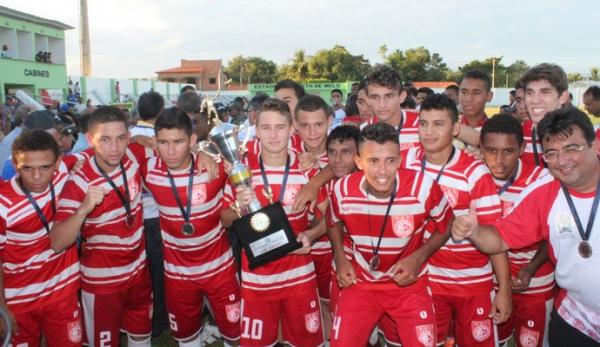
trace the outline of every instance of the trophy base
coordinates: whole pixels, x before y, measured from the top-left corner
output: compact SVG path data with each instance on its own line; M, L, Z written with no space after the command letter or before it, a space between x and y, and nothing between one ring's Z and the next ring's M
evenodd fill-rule
M244 249L249 264L249 268L253 269L278 259L293 251L302 247L302 244L298 242L280 201L275 203L240 218L234 221L232 227Z

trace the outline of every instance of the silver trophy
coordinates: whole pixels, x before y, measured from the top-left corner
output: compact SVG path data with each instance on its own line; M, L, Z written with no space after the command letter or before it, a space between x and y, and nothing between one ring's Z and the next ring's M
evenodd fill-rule
M246 143L249 137L249 131L241 145L238 138L238 133L245 129L229 123L221 123L213 127L209 133L208 140L202 141L199 145L200 150L217 160L223 159L230 164L232 168L228 178L235 188L240 185L245 185L251 188L251 172L247 166L242 163L241 159L245 151ZM238 205L236 211L240 216L255 212L263 208L258 200L255 200L244 209L240 209Z

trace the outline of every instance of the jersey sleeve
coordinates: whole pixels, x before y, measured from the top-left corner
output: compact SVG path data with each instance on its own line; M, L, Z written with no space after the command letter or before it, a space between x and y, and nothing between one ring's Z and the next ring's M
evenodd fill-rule
M502 207L500 199L498 195L496 186L491 175L483 164L480 164L469 177L469 183L471 186L471 200L475 202L478 221L481 224L493 224L502 214Z
M154 156L158 155L154 150L148 147L143 146L137 143L133 143L128 145L128 148L139 164L145 163L148 159Z
M227 179L224 186L223 191L223 195L222 199L223 209L228 209L235 204L236 199L235 197L235 193L232 185L229 179Z
M0 259L4 258L3 257L3 255L6 245L7 238L6 235L6 222L4 217L0 217Z
M58 201L57 211L53 221L58 222L63 222L69 218L70 216L74 214L84 200L86 195L88 186L87 182L83 180L81 176L76 174L71 176L65 184Z
M329 195L330 202L327 208L327 214L326 219L328 229L332 227L338 223L343 221L340 214L340 206L339 206L341 198L340 194L341 180L340 180L335 183L334 187L330 196Z
M438 184L434 182L425 205L426 207L426 211L429 211L429 217L430 221L426 224L426 229L431 232L437 231L443 234L447 229L454 216L453 212L443 192Z

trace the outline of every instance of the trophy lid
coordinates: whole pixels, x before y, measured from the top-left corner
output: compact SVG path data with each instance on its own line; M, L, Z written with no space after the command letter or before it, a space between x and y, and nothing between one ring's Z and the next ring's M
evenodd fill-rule
M209 133L209 137L220 136L226 135L235 131L236 131L237 127L236 125L229 123L222 123L218 125L217 125L211 129Z

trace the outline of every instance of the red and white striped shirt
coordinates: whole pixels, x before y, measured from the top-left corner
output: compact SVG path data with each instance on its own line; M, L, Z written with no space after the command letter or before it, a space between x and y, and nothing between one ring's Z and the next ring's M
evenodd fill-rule
M221 164L218 177L212 180L208 179L208 174L205 170L200 174L194 168L192 183L192 194L188 197L188 188L190 171L189 167L183 170L170 170L175 183L180 201L186 211L188 199L191 199L190 222L194 225L195 232L191 235L184 235L181 229L184 223L184 218L172 190L166 164L158 157L153 157L148 160L147 164L142 166L142 176L146 186L155 198L158 206L163 245L165 284L170 287L183 288L199 288L219 280L217 275L235 277L235 272L233 254L225 230L220 223L220 214L222 205L223 189L227 177Z
M541 177L549 174L548 170L542 167L523 163L519 160L517 172L514 181L500 195L502 206L502 215L505 216L509 214L522 191ZM533 295L540 296L548 300L554 296L554 267L549 260L542 264L532 277L528 289L522 292L514 293L516 295ZM539 243L527 247L508 251L511 276L517 277L520 269L531 262L537 251ZM501 189L508 182L494 179L497 189Z
M506 216L498 220L495 225L506 244L513 249L519 249L533 245L542 240L547 240L550 259L555 263L555 279L560 291L554 303L559 315L571 325L597 342L600 342L600 277L597 272L600 267L600 219L596 216L588 241L593 251L589 258L583 258L578 251L578 246L582 240L562 189L558 180L551 175L545 175L534 182L521 193L512 211ZM568 189L583 226L587 225L595 193L581 193Z
M383 234L378 252L380 264L377 270L371 271L369 265L378 242L385 215L390 198L376 198L365 191L365 174L361 171L355 172L336 181L331 196L327 215L329 228L342 221L353 244L344 243L345 247L353 247L351 260L359 282L390 284L394 283L389 271L395 263L411 254L422 246L425 227L429 221L435 230L445 232L452 217L452 212L440 188L433 180L417 171L400 169L396 176L396 193ZM420 275L425 273L424 268Z
M19 184L16 176L0 185L0 251L2 262L5 296L8 307L14 313L27 312L47 305L69 296L75 296L80 286L80 270L76 246L72 245L63 252L57 254L52 250L49 234L33 206L29 201ZM51 227L53 223L52 195L49 186L43 193L30 193ZM56 198L61 193L68 177L67 167L62 162L52 179Z
M402 114L402 126L399 135L399 141L401 150L410 148L420 146L420 142L418 134L419 126L419 113L413 110L401 110ZM360 128L361 130L368 125L379 123L379 119L376 117L374 117L361 124Z
M108 191L103 200L86 218L81 229L82 242L81 261L82 288L88 292L99 294L107 294L121 291L137 283L142 278L141 274L146 265L146 259L143 232L143 221L141 199L141 176L139 172L140 163L153 154L151 150L138 145L130 145L121 162L126 173L130 196L131 215L135 217L135 224L130 229L126 223L126 210L118 195L100 172L93 158L86 161L81 169L70 177L61 195L55 220L62 223L73 215L83 201L89 186L99 186ZM107 174L124 196L125 190L120 167Z
M456 148L453 156L444 168L439 179L439 184L456 216L468 214L471 201L475 203L478 219L481 224L492 224L501 216L501 206L499 197L492 177L484 163L474 159L463 151ZM472 295L478 293L489 293L493 288L493 275L491 263L488 256L479 251L467 240L457 243L451 239L429 258L428 267L429 277L433 293L460 296ZM406 151L405 165L410 169L420 171L425 152L422 148L414 148ZM426 163L425 172L430 178L435 179L440 172L442 165Z
M543 152L540 139L538 137L536 131L535 136L535 143L533 142L535 129L531 120L528 120L522 124L524 139L526 146L521 158L524 164L535 165L539 166L544 167L544 161L542 156ZM538 162L536 164L535 155L537 151Z
M246 257L242 255L242 265L241 280L242 296L256 300L274 300L296 296L300 293L316 290L316 278L314 265L310 254L302 255L289 254L284 257L251 270ZM296 195L302 186L309 182L305 172L300 171L296 153L289 149L290 166L285 193L281 200L286 214L295 234L308 230L308 206L297 212L292 212L291 208L295 200ZM252 173L252 185L255 194L262 206L268 206L270 203L264 193L264 186L259 163L260 152L255 156L248 155L245 162ZM271 167L265 164L265 169L273 196L274 201L279 197L285 167ZM228 180L225 187L223 208L230 208L236 201L235 192Z

